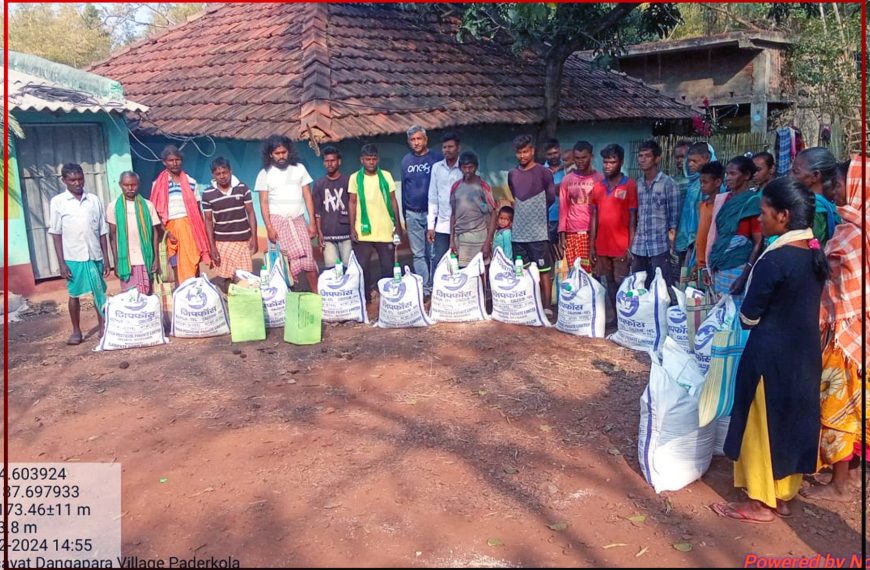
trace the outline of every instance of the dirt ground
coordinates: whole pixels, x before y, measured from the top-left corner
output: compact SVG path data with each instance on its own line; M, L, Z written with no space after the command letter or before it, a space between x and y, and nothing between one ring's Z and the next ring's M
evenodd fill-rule
M233 346L228 337L193 340L173 339L166 347L95 353L96 334L77 347L64 346L69 330L65 294L55 289L31 297L32 312L10 327L10 460L116 462L122 465L123 555L167 559L172 556L239 560L242 566L585 567L735 567L748 552L776 556L831 554L849 556L860 551L860 502L825 504L797 500L794 517L759 526L721 519L707 507L716 501L738 499L728 459L717 457L703 479L678 492L657 495L642 477L637 458L639 399L648 379L648 357L602 340L574 338L559 332L489 322L464 325L440 324L428 329L383 330L357 324L325 325L322 345L300 347L283 343L280 330L271 330L266 341ZM93 309L84 313L83 325L95 326Z

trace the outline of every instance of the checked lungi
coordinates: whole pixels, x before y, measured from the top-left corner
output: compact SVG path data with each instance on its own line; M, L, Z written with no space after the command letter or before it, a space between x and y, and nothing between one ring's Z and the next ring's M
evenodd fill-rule
M317 268L313 255L310 236L303 216L291 218L271 214L270 218L271 224L278 234L279 247L286 258L290 267L290 271L294 281L301 272L316 272Z
M590 242L588 233L584 232L580 233L566 233L566 246L565 255L569 272L574 267L575 259L581 258L581 265L584 270L591 273L592 269L592 264L590 254Z
M130 278L127 280L120 279L120 283L122 292L135 288L143 295L151 295L152 291L152 281L144 265L135 265L131 267Z
M215 245L220 258L220 264L217 268L217 276L228 279L233 278L237 269L241 269L248 272L252 272L253 264L252 256L248 239L243 241L216 241Z

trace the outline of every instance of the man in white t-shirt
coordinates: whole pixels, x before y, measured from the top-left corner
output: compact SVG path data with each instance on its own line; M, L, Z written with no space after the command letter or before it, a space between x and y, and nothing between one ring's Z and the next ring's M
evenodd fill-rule
M261 211L269 240L278 244L280 249L287 259L294 280L304 271L311 291L317 291L317 268L313 255L311 241L317 234L317 230L311 190L312 179L304 165L299 162L297 154L291 140L285 136L273 135L265 143L263 154L264 167L257 176L254 189L259 195ZM307 209L308 222L304 221Z

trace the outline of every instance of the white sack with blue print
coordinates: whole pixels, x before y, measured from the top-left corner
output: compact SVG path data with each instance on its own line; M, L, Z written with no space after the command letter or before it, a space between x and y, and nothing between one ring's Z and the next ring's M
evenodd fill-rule
M562 332L586 337L603 338L605 333L605 290L603 286L582 268L581 261L578 257L566 278L559 283L558 318L555 327Z
M226 335L230 333L225 303L218 289L210 282L206 276L187 278L173 293L173 312L171 332L172 336L183 338L199 338Z
M733 319L737 317L737 311L735 303L730 295L724 295L710 311L695 334L694 351L695 357L702 374L706 375L710 365L712 346L715 334L730 327Z
M485 320L489 318L486 312L482 275L485 269L482 253L477 253L466 267L459 269L451 269L450 262L450 252L447 252L437 264L433 278L433 289L431 298L430 317L431 322L465 322Z
M533 326L541 326L548 327L552 325L543 312L539 285L540 281L538 266L533 262L518 275L514 265L505 255L501 248L496 248L490 268L489 281L492 294L492 319L506 323Z
M274 264L268 271L268 277L265 286L261 287L261 292L263 300L265 322L266 328L275 328L284 327L285 319L285 305L287 293L289 290L281 264Z
M162 307L160 297L153 295L142 295L135 287L127 291L109 298L104 307L104 330L96 351L113 350L153 346L168 343L162 323Z
M676 341L682 348L688 352L694 352L689 340L687 310L686 312L687 297L699 298L703 298L703 292L692 288L687 288L685 293L675 286L670 289L673 291L677 301L677 305L669 307L667 311L668 336Z
M421 276L412 273L406 265L404 275L398 281L391 277L379 280L378 287L380 295L378 322L374 325L381 328L394 328L425 327L431 324L424 310L423 295L423 281Z
M366 308L363 272L354 252L352 252L346 268L338 270L334 267L323 270L318 279L318 292L322 299L322 321L327 322L342 322L353 321L365 323L369 322Z
M618 330L608 338L622 346L635 350L659 352L667 336L667 311L670 301L667 285L658 267L649 289L645 289L646 272L641 271L630 275L619 287L616 297L616 306Z
M698 479L709 469L714 450L715 428L713 423L703 427L698 427L698 404L705 379L692 355L685 351L671 338L665 339L660 360L656 352L650 351L651 367L649 383L640 399L640 417L638 439L638 458L644 478L657 492L678 490Z

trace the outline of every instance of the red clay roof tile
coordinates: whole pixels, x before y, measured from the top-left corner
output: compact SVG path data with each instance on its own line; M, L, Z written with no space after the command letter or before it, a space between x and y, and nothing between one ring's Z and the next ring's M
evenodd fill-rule
M319 3L232 4L211 7L205 14L154 38L149 38L94 66L89 70L122 82L128 97L151 107L143 126L181 135L208 135L247 140L259 140L276 131L300 140L307 125L326 141L402 132L413 122L429 128L491 123L530 124L542 120L543 62L515 57L506 47L493 42L457 43L455 25L417 12L390 5ZM617 73L596 69L578 57L572 57L565 66L560 119L567 121L622 119L688 119L692 108L663 95L639 81Z

